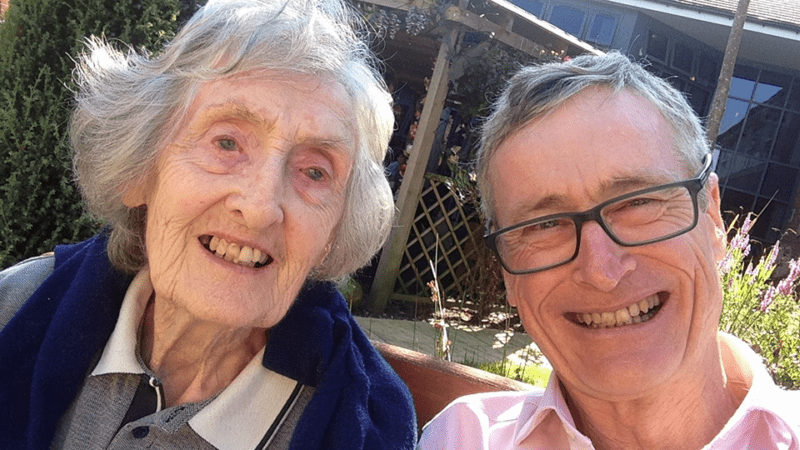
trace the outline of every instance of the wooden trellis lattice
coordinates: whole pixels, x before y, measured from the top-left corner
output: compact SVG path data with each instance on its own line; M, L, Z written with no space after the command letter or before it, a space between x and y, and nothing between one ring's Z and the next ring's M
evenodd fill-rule
M430 290L426 284L434 279L429 262L434 261L438 275L440 287L445 298L452 297L464 301L468 296L468 288L473 265L477 260L479 246L484 245L481 241L483 228L480 217L474 206L464 202L454 187L451 179L433 174L427 174L425 186L419 200L416 213L391 298L411 301L430 300Z

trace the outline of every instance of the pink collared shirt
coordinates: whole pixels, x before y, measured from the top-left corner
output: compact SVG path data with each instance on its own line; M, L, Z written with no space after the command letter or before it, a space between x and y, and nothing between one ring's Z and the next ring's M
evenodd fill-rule
M554 371L545 390L477 394L463 397L454 401L424 427L418 450L510 450L514 449L571 450L594 450L591 441L576 429ZM742 341L728 334L720 333L723 350L735 356L740 368L752 376L752 384L744 400L723 429L703 450L775 449L800 450L800 391L785 391L775 385L757 355Z

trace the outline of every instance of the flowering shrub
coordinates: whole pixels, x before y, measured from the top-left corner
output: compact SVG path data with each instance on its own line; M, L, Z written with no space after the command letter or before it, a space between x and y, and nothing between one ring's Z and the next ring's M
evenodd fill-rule
M788 273L783 277L774 277L780 245L779 241L754 264L755 259L750 255L751 248L749 232L755 220L749 214L729 243L726 254L719 266L723 292L723 307L720 329L730 333L749 343L764 359L767 367L776 383L787 388L800 388L800 305L798 301L797 289L800 282L800 258L788 261ZM732 233L738 220L734 220L728 231Z

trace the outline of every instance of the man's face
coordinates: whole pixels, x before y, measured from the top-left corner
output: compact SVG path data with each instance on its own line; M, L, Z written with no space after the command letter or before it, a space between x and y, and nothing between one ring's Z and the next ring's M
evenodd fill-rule
M570 393L579 392L599 399L620 400L636 398L668 382L688 381L716 362L707 356L716 354L716 334L721 306L721 295L716 260L724 254L723 226L719 213L719 193L715 174L708 179L709 201L706 210L701 206L698 224L692 231L663 242L636 247L622 247L614 243L595 221L583 224L579 254L573 262L541 272L525 275L504 274L509 302L518 308L525 328L547 357ZM673 133L667 122L647 100L626 91L616 94L604 88L589 88L546 116L524 126L502 144L490 161L489 174L497 229L541 216L587 210L606 200L637 190L697 176L674 150ZM587 314L615 314L649 302L651 318L642 322L597 329L587 326L578 318Z

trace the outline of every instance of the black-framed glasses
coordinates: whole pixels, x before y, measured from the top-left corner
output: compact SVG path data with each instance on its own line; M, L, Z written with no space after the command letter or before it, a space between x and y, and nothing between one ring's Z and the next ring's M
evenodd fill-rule
M697 177L635 191L606 201L587 211L549 215L522 222L485 235L486 244L498 257L505 270L512 274L528 274L553 268L573 261L578 255L583 224L590 221L596 221L610 238L618 245L628 247L645 245L662 241L681 235L693 229L698 221L698 195L709 177L712 159L709 153L705 158L703 168Z

